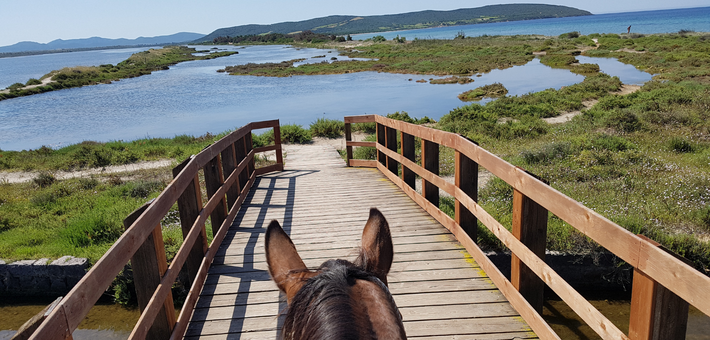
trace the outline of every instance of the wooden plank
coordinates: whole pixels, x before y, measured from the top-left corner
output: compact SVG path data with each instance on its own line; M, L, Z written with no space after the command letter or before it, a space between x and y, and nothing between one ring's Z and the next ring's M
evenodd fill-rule
M413 163L415 162L415 140L414 136L400 131L400 138L402 146L401 149L401 155L408 160ZM408 167L402 164L402 168L401 177L404 182L412 188L415 188L416 184L416 176L414 172Z
M393 152L397 152L398 147L397 142L397 131L394 129L385 126L385 137L386 147ZM387 157L387 167L389 171L395 174L398 174L399 168L399 163L391 157Z
M237 168L237 164L235 150L234 145L230 144L228 147L221 152L222 172L228 176ZM232 206L239 196L240 188L241 188L238 181L231 185L226 195L227 197L227 202L228 206Z
M167 264L160 223L158 224L141 246L134 254L131 260L131 264L135 286L136 295L141 312L145 310L154 292L160 283L161 278L167 269ZM176 322L172 295L170 292L165 300L163 305L147 333L148 339L163 339L169 337ZM147 209L151 202L149 202L136 210L132 213L123 221L124 227L129 228L142 213Z
M459 152L455 150L455 186L475 201L478 202L478 164ZM459 200L455 200L455 220L473 241L477 241L477 219Z
M347 141L346 144L346 146L351 147L376 147L377 143L376 142L360 141Z
M380 124L376 124L376 137L377 143L381 146L386 148L386 137L385 126ZM386 165L387 163L385 154L378 148L377 153L377 161L381 164Z
M376 167L376 162L378 161L372 160L368 160L352 159L349 161L349 165L353 167L370 167L372 168Z
M177 201L181 224L183 237L185 239L190 231L194 223L197 219L202 209L202 201L200 195L199 176L195 173L192 185L189 186L182 192ZM188 283L192 285L199 269L204 254L206 241L206 233L201 231L196 241L192 247L186 261L186 268L188 275ZM173 176L177 177L187 164L187 160L173 169ZM204 224L199 228L204 229Z
M208 199L212 198L223 184L224 182L224 176L222 171L220 154L219 154L205 165L203 169L206 193ZM217 229L222 223L226 217L228 209L227 204L223 194L222 196L220 202L211 213L211 222L213 235L217 234Z
M523 332L530 331L530 328L521 323L511 322L511 318L507 317L494 317L492 318L468 318L440 320L426 320L409 322L405 320L404 324L408 337L425 336L442 336L458 334L474 335L479 334L507 332Z
M641 271L635 268L633 278L629 334L630 339L637 340L685 339L687 326L689 308L688 303ZM661 245L654 241L647 238L643 235L639 235L642 239L663 249ZM688 261L679 256L674 255L682 261ZM673 255L670 251L664 249Z
M424 168L434 175L438 176L439 172L439 145L426 139L422 139L422 164ZM435 206L439 207L439 190L437 186L423 178L422 181L422 196Z
M453 233L459 241L473 257L503 294L510 301L512 306L517 310L538 336L544 339L560 339L557 335L542 318L527 302L498 269L487 257L480 249L456 223L455 221L442 212L434 205L408 186L404 186L398 178L389 177L391 181L398 185L402 190L443 225ZM456 198L460 200L467 208L480 218L473 207L477 205L466 195L457 188L457 193Z
M543 207L528 198L518 191L514 189L513 200L513 211L512 232L513 236L526 246L543 261L545 257L547 231L548 211ZM542 314L543 309L545 284L540 278L523 263L520 260L515 254L511 254L511 282L513 285L538 313Z
M344 117L345 124L346 123L362 123L375 122L375 115L362 115L358 116L348 116Z
M177 194L183 192L193 179L193 174L229 144L249 133L251 129L250 124L227 135L193 158L185 167L185 173L177 176L165 189L154 202L94 265L90 271L74 287L60 304L60 308L55 309L48 317L45 323L39 327L36 333L37 337L50 339L64 338L65 332L71 333L78 325L119 272L172 206L177 200ZM60 331L56 327L65 327L60 325L66 325L66 331Z
M410 325L417 327L415 320L430 321L434 318L446 321L465 315L469 320L504 318L507 323L525 331L496 330L496 334L531 334L516 312L505 303L503 297L490 283L464 249L443 232L443 228L420 208L410 203L398 203L396 198L409 201L404 195L370 186L373 182L394 189L381 174L368 170L347 169L339 159L326 167L319 167L318 160L327 158L317 153L293 151L289 150L289 168L301 163L306 169L319 169L318 172L287 171L261 178L254 194L249 196L225 238L225 242L237 242L235 247L225 245L219 254L235 251L235 256L215 256L209 276L197 302L196 316L218 320L191 320L185 338L218 336L246 338L253 335L274 339L278 325L278 290L266 273L263 255L262 229L269 219L276 218L282 221L308 265L317 265L327 258L355 256L348 251L358 244L361 231L366 219L364 207L383 204L382 208L390 223L395 245L395 259L390 276L390 290L403 309L402 315L411 315ZM366 177L366 181L350 180L344 172L352 173L354 177ZM320 189L318 183L328 187L336 186L340 190ZM434 306L435 312L427 311L426 305ZM308 162L296 163L294 159L308 159ZM436 335L422 331L419 336ZM483 338L491 334L484 332L478 332ZM300 195L302 189L313 194ZM334 201L349 202L333 205ZM374 197L388 197L382 201Z
M351 123L345 123L344 126L344 130L346 145L346 162L349 166L350 162L353 158L353 145L349 144L352 140Z
M218 229L218 233L214 235L213 243L209 248L201 264L196 283L192 285L179 316L177 324L171 335L171 339L176 340L182 338L186 330L195 305L205 282L208 271L216 253L224 238L229 225L231 224L239 208L255 180L255 173L250 179L232 208L229 214ZM229 178L227 183L231 183L237 180L237 172L234 172ZM146 318L138 321L148 322L150 316L146 316ZM142 335L136 333L134 328L133 336L142 337ZM223 186L219 191L223 196L225 189ZM182 248L177 252L179 256ZM253 155L253 151L249 155ZM154 294L158 295L158 291Z

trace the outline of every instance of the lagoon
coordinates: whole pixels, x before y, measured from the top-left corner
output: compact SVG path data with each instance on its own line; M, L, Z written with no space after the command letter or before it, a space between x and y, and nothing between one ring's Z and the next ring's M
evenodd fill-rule
M582 81L584 77L563 69L551 69L535 59L527 64L474 76L475 82L464 85L455 84L437 85L415 82L419 79L440 78L435 76L365 72L335 75L299 76L281 78L227 75L216 71L226 66L256 62L275 62L308 57L310 62L319 62L324 58L311 58L318 55L337 56L337 51L281 46L219 46L220 49L238 49L239 54L217 59L181 63L153 74L106 84L74 88L0 101L0 150L34 149L44 145L56 148L88 140L98 141L127 140L149 137L173 137L180 134L199 135L230 130L252 121L278 119L284 124L296 123L305 126L322 117L341 120L345 115L378 114L384 115L398 111L406 111L416 118L426 116L437 119L454 108L467 104L456 98L459 93L498 81L509 89L509 95L517 95L570 85ZM579 57L586 62L598 62L603 71L620 77L623 83L639 84L651 79L651 75L612 59ZM53 56L71 58L70 53Z

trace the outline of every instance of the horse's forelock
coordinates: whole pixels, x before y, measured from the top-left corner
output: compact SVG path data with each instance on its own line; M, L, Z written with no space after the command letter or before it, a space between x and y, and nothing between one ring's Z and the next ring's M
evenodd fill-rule
M319 269L320 274L308 280L292 300L284 325L284 339L366 339L375 338L373 325L366 313L360 309L365 305L353 301L351 293L358 280L363 280L375 284L379 289L389 305L383 308L400 322L398 310L386 287L375 275L352 263L342 260L330 260L323 263Z

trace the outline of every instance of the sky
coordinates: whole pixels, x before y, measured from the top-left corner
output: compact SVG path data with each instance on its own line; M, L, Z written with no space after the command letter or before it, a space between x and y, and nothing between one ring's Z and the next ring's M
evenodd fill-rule
M542 3L569 6L589 11L596 14L679 8L705 7L710 5L710 0L653 0L635 1L601 0L590 1L552 0L477 1L449 0L426 1L422 0L359 0L355 1L319 0L259 0L255 1L233 0L120 0L31 0L27 1L9 0L0 0L0 47L23 41L46 43L58 39L77 39L93 37L134 39L141 36L150 37L185 32L208 34L219 28L250 24L269 24L287 21L297 21L332 15L370 15L393 14L425 10L448 10L506 3Z

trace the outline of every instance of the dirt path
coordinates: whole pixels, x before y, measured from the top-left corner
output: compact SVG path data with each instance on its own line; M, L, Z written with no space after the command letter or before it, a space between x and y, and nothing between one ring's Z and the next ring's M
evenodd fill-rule
M170 166L173 164L173 160L159 160L157 161L148 161L124 165L110 166L102 168L98 168L67 172L63 171L59 171L54 173L55 178L61 180L73 178L89 177L93 175L104 174L114 174L130 172L140 170L160 168ZM30 172L8 172L2 171L0 174L0 183L19 183L28 182L35 178L39 173L34 171Z
M29 89L47 85L48 84L51 82L52 82L52 77L48 77L44 79L43 79L41 84L33 85L26 86L21 89ZM3 89L5 90L0 90L0 93L8 93L11 91L8 89Z
M569 121L574 117L581 114L581 111L577 110L578 111L565 112L555 117L543 118L543 120L550 124L556 124L565 123ZM631 85L623 84L620 90L615 92L611 92L611 94L620 95L625 95L633 93L639 90L642 87L638 85ZM589 100L587 101L583 101L582 103L585 109L588 109L595 105L599 100Z

